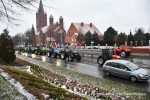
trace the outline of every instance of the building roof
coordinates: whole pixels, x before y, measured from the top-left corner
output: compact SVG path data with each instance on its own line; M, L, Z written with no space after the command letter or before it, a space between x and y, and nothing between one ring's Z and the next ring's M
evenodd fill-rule
M44 10L42 0L40 0L40 2L38 12L44 12Z
M73 23L75 27L76 27L78 31L84 34L85 34L89 31L92 33L96 32L97 33L100 35L102 35L102 34L94 24L90 23L91 24L79 23Z
M46 33L50 31L50 30L54 32L58 32L61 28L64 32L66 30L62 29L62 27L58 25L57 27L56 25L52 26L48 25L48 26L43 27L42 26L41 31L37 32L36 35L39 35L42 30L42 33Z

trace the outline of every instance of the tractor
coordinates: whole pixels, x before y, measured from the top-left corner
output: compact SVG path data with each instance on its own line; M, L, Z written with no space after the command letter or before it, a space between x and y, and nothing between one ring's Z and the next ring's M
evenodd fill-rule
M79 61L81 60L81 55L79 53L68 48L63 49L65 50L61 50L60 54L60 58L63 60L65 60L67 57L69 61L73 62L75 58L78 62Z
M59 58L60 58L60 50L56 48L50 47L45 51L48 53L46 53L48 57Z
M114 54L119 55L123 58L128 57L131 55L131 50L126 47L125 45L121 45L120 47L116 48L113 49L114 53Z
M97 59L97 63L101 66L105 63L105 61L112 59L120 59L122 57L119 56L114 54L113 49L107 48L106 49L102 49L102 53L101 54Z
M38 55L46 55L46 50L44 46L36 46L38 47L34 48L33 53L37 54Z

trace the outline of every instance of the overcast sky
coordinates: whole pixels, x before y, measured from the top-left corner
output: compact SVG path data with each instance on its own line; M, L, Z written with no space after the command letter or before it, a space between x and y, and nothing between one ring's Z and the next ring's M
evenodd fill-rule
M45 5L44 9L47 13L48 17L52 14L55 22L58 21L59 17L63 15L65 28L67 31L71 22L81 22L88 23L92 22L103 34L105 32L108 27L112 26L114 28L120 33L121 32L125 32L128 34L130 30L130 28L134 34L134 30L142 26L145 30L145 32L150 32L150 0L43 0L43 4ZM0 30L2 33L2 29L8 27L9 30L11 35L14 35L21 32L22 33L26 31L24 30L30 29L33 23L34 27L36 26L36 22L35 16L36 10L32 12L34 13L23 12L25 13L20 18L24 19L23 20L20 25L21 26L14 26L6 24L5 24L0 21ZM45 7L47 6L49 6L49 7Z

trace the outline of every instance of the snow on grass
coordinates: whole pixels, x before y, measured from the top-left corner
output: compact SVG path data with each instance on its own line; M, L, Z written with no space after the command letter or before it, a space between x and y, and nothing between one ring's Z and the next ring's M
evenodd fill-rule
M3 78L4 76L5 81L6 80L15 87L16 90L21 94L26 97L27 100L36 100L36 97L34 96L24 89L24 88L19 82L12 78L6 73L1 69L0 70L0 74Z

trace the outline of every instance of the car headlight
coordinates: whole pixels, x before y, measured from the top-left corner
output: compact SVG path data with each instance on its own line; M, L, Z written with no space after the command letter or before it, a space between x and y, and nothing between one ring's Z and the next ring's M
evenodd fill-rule
M141 74L138 75L141 77L145 77L145 75Z

